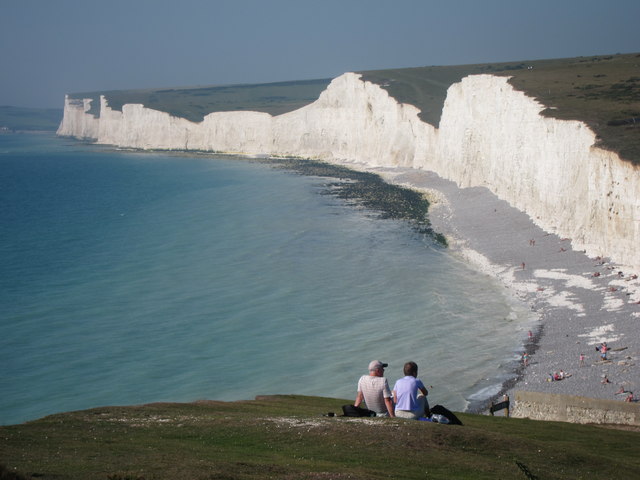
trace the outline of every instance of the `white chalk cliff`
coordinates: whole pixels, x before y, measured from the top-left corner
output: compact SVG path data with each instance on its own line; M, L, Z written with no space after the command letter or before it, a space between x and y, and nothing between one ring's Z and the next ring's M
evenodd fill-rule
M347 73L333 80L316 102L295 111L277 116L255 112L222 112L208 114L201 123L196 123L135 104L124 105L121 112L112 110L102 96L99 119L88 113L90 101L65 98L64 118L57 133L121 147L148 149L198 150L252 154L287 155L331 161L356 161L372 166L398 166L429 170L464 187L484 186L515 207L525 212L543 229L571 239L574 248L586 251L590 256L603 256L623 265L640 269L640 168L621 160L617 154L595 147L595 135L583 122L559 120L542 116L543 105L510 86L506 77L487 75L470 75L449 88L438 129L422 121L415 106L397 103L382 87L361 80L359 74Z

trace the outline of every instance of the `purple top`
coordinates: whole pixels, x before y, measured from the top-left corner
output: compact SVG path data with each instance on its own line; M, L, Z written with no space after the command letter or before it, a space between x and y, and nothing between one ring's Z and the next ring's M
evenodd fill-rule
M412 376L406 376L397 380L393 389L396 393L397 399L396 409L399 410L413 411L418 408L417 399L418 393L420 388L425 388L425 387L422 381Z

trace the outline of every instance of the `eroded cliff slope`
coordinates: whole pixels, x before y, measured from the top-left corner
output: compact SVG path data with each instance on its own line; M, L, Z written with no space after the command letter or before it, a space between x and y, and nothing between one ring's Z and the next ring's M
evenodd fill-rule
M484 74L468 76L449 87L438 128L420 120L418 107L397 102L381 86L362 80L359 74L347 73L332 81L315 102L291 112L275 116L258 112L218 112L207 115L202 122L196 123L136 104L123 105L122 111L113 110L102 96L99 119L89 113L89 102L66 97L64 117L57 134L94 140L98 143L140 149L198 150L252 154L289 155L333 161L356 161L370 166L405 167L430 170L463 186L485 186L501 198L530 215L534 221L546 230L571 239L574 248L586 250L591 256L606 256L621 264L640 269L640 169L611 152L595 147L595 134L582 122L549 118L541 114L545 107L508 84L508 77Z

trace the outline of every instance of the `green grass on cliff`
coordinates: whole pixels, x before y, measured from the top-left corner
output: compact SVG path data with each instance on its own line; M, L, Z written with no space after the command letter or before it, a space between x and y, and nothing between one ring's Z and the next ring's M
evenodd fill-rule
M397 419L355 419L321 416L328 411L339 412L348 400L295 396L275 396L240 402L201 402L190 404L154 404L143 406L99 408L50 416L25 424L0 427L0 478L58 480L241 479L492 479L568 479L640 478L639 432L591 426L467 414L458 414L464 426L453 426Z
M618 152L624 159L640 165L640 54L620 54L614 55L457 66L425 67L361 72L364 79L380 85L399 101L414 105L421 109L421 119L438 127L447 88L467 75L478 74L489 74L510 76L509 82L517 89L536 99L548 108L542 113L558 119L583 121L591 127L597 135L600 146Z

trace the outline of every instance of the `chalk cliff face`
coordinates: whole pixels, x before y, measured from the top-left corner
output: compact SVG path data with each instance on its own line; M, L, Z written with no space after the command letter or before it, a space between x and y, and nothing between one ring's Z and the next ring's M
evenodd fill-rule
M544 107L523 93L513 89L504 77L481 75L468 77L449 88L440 125L436 165L426 167L463 186L485 185L498 196L529 215L543 229L571 239L574 248L584 249L591 255L611 256L617 262L636 267L640 266L640 252L637 246L640 239L640 169L620 159L616 154L594 147L595 135L583 122L557 120L539 115Z
M99 119L88 113L91 107L92 99L72 99L65 95L64 117L57 131L57 135L72 136L81 139L98 139Z
M259 112L225 112L208 114L201 123L195 123L137 105L125 105L121 112L111 110L103 97L99 120L88 114L89 103L66 98L64 119L57 134L92 139L102 144L145 149L199 150L253 154L288 155L332 161L349 160L373 166L399 166L430 170L463 186L486 186L501 198L530 215L542 228L572 240L574 248L586 250L588 254L606 256L621 264L640 269L640 169L620 160L617 155L594 147L595 135L585 124L575 121L563 121L541 116L542 105L511 87L506 78L488 75L469 76L449 88L438 129L421 121L416 107L399 103L379 86L361 80L358 74L348 73L333 80L317 101L298 110L274 117Z

